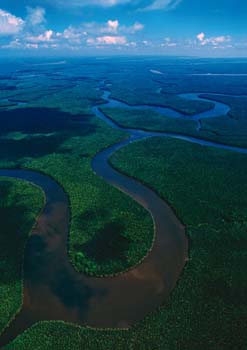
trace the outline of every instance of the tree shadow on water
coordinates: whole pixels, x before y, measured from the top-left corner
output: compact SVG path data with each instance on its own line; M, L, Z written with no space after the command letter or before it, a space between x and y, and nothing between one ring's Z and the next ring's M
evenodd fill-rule
M30 219L28 224L26 224L27 232L23 224L27 219L28 212L26 206L13 201L9 195L13 186L12 182L6 181L1 181L0 192L0 266L1 284L5 284L10 285L21 279L21 275L23 256L23 252L25 244L28 238L27 233L30 226ZM8 205L10 200L11 206Z
M104 294L105 291L95 290L88 286L86 282L78 277L76 273L70 270L63 266L62 266L57 269L56 274L56 278L53 279L50 286L53 293L61 302L66 308L73 309L77 309L80 316L83 320L84 315L86 315L90 299L94 296L100 294Z

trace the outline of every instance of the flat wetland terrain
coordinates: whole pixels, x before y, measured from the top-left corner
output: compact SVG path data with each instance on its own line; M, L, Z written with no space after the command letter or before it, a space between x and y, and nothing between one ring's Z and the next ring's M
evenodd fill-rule
M72 278L61 270L60 277L64 289L54 287L52 292L64 307L61 317L38 318L15 336L8 335L10 343L1 341L24 306L33 302L27 292L30 280L34 280L24 263L30 258L29 243L39 216L44 210L48 220L52 212L44 206L49 199L41 188L29 180L0 176L0 343L5 350L54 350L59 349L118 350L204 350L247 349L247 306L246 302L247 280L247 183L247 87L243 73L247 73L247 62L243 60L152 58L131 60L127 58L98 60L93 58L63 60L60 65L50 65L28 59L13 63L3 62L0 69L0 169L23 169L47 176L55 181L68 200L69 225L64 228L66 235L62 239L70 268L96 283L100 279L113 284L130 278L145 286L154 284L155 291L145 287L138 297L141 319L133 324L122 317L115 327L104 327L104 321L85 324L82 320L92 320L90 310L108 295L105 287L94 295L79 287L79 277ZM174 276L169 276L170 270L164 267L164 276L148 261L155 261L152 254L160 243L160 233L168 237L164 255L171 253ZM53 226L44 239L44 244L50 242L45 255L48 262L58 241L51 238L60 232ZM38 243L32 261L42 262L42 244ZM159 212L160 204L153 207L158 198L168 204L166 214ZM110 157L97 162L100 174L93 165L108 148ZM114 296L119 305L128 297L119 291ZM105 308L98 320L110 319L111 310ZM153 191L146 198L144 189ZM150 300L142 300L143 295L150 295ZM236 150L224 149L224 146L233 146ZM205 146L204 141L210 141L212 147ZM55 203L58 208L61 203L59 198ZM90 329L91 324L100 325ZM35 280L35 289L40 284Z

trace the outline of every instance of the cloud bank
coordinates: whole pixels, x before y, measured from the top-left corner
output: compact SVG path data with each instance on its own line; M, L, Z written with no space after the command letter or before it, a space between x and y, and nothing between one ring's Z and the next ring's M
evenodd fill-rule
M27 18L27 22L34 26L41 24L45 22L45 16L46 12L44 8L38 7L35 8L27 7L27 14L28 12Z
M131 0L69 0L71 1L63 0L44 0L52 6L61 7L67 7L67 8L92 6L105 7L112 7L127 4L131 4L133 7L142 11L165 10L172 10L176 8L183 0L154 0L150 1L136 0L135 1Z
M110 18L105 22L86 22L76 25L69 25L64 28L59 30L51 24L47 22L45 9L41 7L26 7L26 17L21 18L0 8L0 49L25 50L56 50L62 52L76 51L81 52L93 51L95 53L98 49L105 50L113 49L111 50L132 50L133 53L146 52L152 52L166 54L177 54L186 50L190 53L198 53L207 50L212 52L216 50L223 50L246 47L246 43L234 41L232 37L228 35L207 36L203 31L191 38L183 38L183 33L175 38L166 35L166 28L164 27L161 34L158 38L151 36L149 30L147 22L146 27L141 23L137 21L128 25L122 24L118 18ZM145 11L158 10L160 7L170 9L176 7L182 1L178 0L158 0L152 1L151 5L143 8ZM127 0L119 1L115 0L109 1L97 1L97 3L106 6L113 6L114 4L127 2Z
M212 37L207 38L205 33L203 32L202 32L197 35L197 39L202 47L203 46L210 44L216 47L220 45L221 44L227 43L231 42L232 39L231 36L222 36L224 35Z
M143 8L140 9L143 11L147 11L160 10L164 9L167 11L175 9L182 1L183 0L156 0L149 5Z
M0 9L0 35L13 35L19 33L22 29L24 24L24 20L20 19L22 18L17 17L6 11Z
M89 22L76 26L70 25L62 31L56 31L46 26L47 22L45 16L46 12L44 8L38 7L35 8L27 7L27 14L25 19L19 18L14 15L3 10L0 10L0 32L1 36L6 38L11 37L10 41L2 45L0 43L0 48L9 49L64 49L79 50L88 47L131 46L135 46L135 42L130 38L134 35L144 29L144 25L138 22L136 22L129 26L121 25L118 19L110 19L105 23Z

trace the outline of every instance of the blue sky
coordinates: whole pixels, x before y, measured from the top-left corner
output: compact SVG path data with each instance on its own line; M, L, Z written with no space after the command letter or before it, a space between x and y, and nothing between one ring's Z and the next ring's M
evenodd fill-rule
M150 54L177 55L224 57L241 56L247 56L247 0L241 0L125 0L0 0L0 53L9 55L26 54L72 55Z

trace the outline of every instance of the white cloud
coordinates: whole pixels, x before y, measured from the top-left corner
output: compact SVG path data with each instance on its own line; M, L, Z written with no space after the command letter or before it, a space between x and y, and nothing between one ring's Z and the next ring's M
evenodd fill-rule
M127 40L125 36L99 36L101 37L91 38L87 39L87 44L92 45L123 45L127 44Z
M21 43L20 43L19 39L16 39L11 41L6 45L2 45L1 48L6 49L12 49L21 47Z
M67 27L62 33L56 33L56 37L57 39L69 41L71 43L76 44L80 44L85 36L87 36L87 31L86 33L83 29L74 27L72 26Z
M43 33L37 36L27 36L26 40L30 42L35 42L33 43L42 42L48 42L52 41L52 37L54 34L55 33L51 30L48 30Z
M211 37L207 38L205 33L202 32L198 34L196 38L197 38L200 43L200 45L204 46L207 45L212 45L216 47L221 44L227 43L231 42L231 36L219 36Z
M118 30L119 25L119 21L117 20L108 20L107 25L107 30L110 32L116 33Z
M126 46L135 47L137 47L137 43L133 41L129 43L126 43Z
M210 40L213 44L226 43L224 42L229 42L231 41L231 37L229 36L217 36L219 37L214 37L207 40Z
M133 25L129 26L120 26L120 31L121 31L127 34L135 34L135 33L143 30L144 29L144 25L142 23L136 22Z
M148 11L159 10L164 9L162 10L167 10L167 11L175 9L182 1L183 0L155 0L149 5L141 9L143 11Z
M25 46L25 48L32 49L38 49L39 47L39 45L37 44L26 43Z
M63 0L44 0L51 5L59 7L80 7L91 6L108 7L112 7L125 4L131 4L134 8L138 8L145 11L157 10L161 9L170 10L174 9L184 0L148 0L150 1L144 0L134 0L136 1L130 0L69 0L71 1Z
M147 40L143 40L142 43L144 46L149 46L151 43Z
M170 37L166 37L165 36L164 41L161 45L163 47L171 48L173 47L177 47L178 45L178 43L173 41L172 40Z
M35 8L27 7L27 14L28 12L27 18L27 22L34 26L41 24L45 22L45 14L46 12L44 8L38 7Z
M136 22L133 26L133 30L134 32L143 30L144 29L144 25L138 22Z
M197 39L202 42L203 40L204 42L205 37L205 33L202 32L197 35Z
M138 45L132 36L137 32L143 30L144 25L138 22L136 22L129 26L120 25L119 20L117 19L110 19L104 23L90 22L92 23L83 23L79 26L75 26L70 25L61 32L57 32L45 26L45 10L40 7L32 8L28 7L25 20L20 19L13 15L4 12L0 12L8 26L14 26L14 28L8 29L7 33L11 32L13 37L8 44L4 42L0 48L25 49L59 49L57 48L66 49L70 47L75 50L85 48L89 46L93 46L96 48L101 48L109 46L116 46L118 49L125 46L134 47Z
M69 0L71 1L63 0L44 0L52 5L53 5L61 7L77 7L94 6L107 7L111 7L116 6L122 4L129 3L132 1L130 0Z
M121 33L122 34L135 34L135 33L144 29L144 25L136 21L133 25L129 26L120 25L119 21L116 19L114 20L109 20L105 23L100 23L94 22L84 23L82 26L83 30L89 34L94 35L99 35L103 33L108 34L108 33L113 34Z
M18 33L22 30L24 23L25 23L23 19L15 16L8 12L1 9L0 10L0 35L13 35Z

